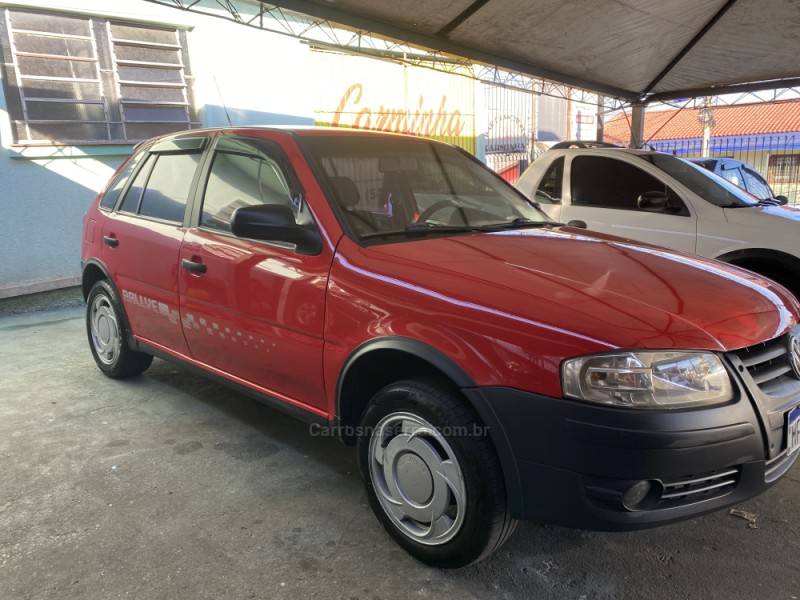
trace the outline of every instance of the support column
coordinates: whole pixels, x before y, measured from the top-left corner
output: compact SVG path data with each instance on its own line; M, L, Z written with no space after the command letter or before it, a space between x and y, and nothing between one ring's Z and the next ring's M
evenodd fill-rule
M604 108L604 99L603 95L598 95L597 100L596 130L596 139L599 143L604 141L604 115L605 117Z
M632 110L631 121L631 134L629 148L641 148L643 143L644 131L644 104L639 102L638 102L631 105Z

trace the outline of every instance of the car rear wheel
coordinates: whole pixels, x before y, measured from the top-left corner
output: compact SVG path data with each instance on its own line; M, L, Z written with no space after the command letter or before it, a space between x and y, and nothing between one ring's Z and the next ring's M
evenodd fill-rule
M87 298L86 326L90 348L97 365L108 376L114 378L124 378L139 374L150 366L153 356L143 353L137 352L129 348L125 337L126 325L120 302L114 289L105 279L94 284Z
M428 564L448 568L464 566L479 560L500 547L513 532L516 522L508 513L504 482L498 459L486 432L471 409L461 397L446 388L417 381L401 381L387 386L377 393L365 412L358 442L359 467L372 509L389 533L401 546L418 559Z

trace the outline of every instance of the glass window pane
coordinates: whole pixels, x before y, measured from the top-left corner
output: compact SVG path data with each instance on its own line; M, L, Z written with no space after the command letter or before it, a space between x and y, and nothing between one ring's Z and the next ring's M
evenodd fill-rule
M182 73L180 69L136 67L119 66L118 71L119 79L123 81L134 82L173 83L183 83Z
M13 35L17 52L26 52L42 54L47 54L86 58L94 58L95 56L91 40L86 40L35 35L37 34L17 33Z
M122 85L121 90L122 102L134 100L147 101L177 102L186 102L187 100L183 88L168 88L147 86Z
M721 171L720 175L725 179L735 185L739 187L744 187L742 179L738 168L733 169L728 169Z
M744 176L747 188L748 191L757 198L762 199L768 199L773 197L772 191L760 175L744 167Z
M124 117L126 121L155 122L188 122L189 118L186 109L182 107L156 106L143 106L131 105L124 105Z
M304 148L312 161L330 175L325 178L345 218L356 233L368 233L384 231L401 231L408 225L422 220L431 224L480 226L507 223L519 218L543 222L547 217L511 187L482 165L457 149L420 139L391 140L376 138L333 138L329 136L309 136L303 138Z
M278 163L265 157L259 157L220 152L215 155L206 188L201 219L202 226L229 232L231 215L237 207L262 204L276 204L288 206L296 213L287 181Z
M54 77L74 79L97 79L96 62L90 62L50 58L39 58L24 56L19 56L18 62L20 73L24 75Z
M632 210L638 210L637 200L640 195L646 192L659 191L675 196L664 184L640 168L617 159L605 157L579 156L572 161L571 180L572 204Z
M642 155L640 157L675 179L704 200L718 206L750 206L754 200L743 190L733 185L704 168L674 156L660 153Z
M554 161L543 178L538 187L537 192L544 192L544 195L537 194L536 200L544 203L548 203L552 204L552 200L560 200L562 193L562 183L564 164L565 159L562 157Z
M21 29L73 35L90 36L90 29L88 18L71 17L49 14L15 11L11 11L10 16L13 29Z
M142 197L139 214L169 221L179 222L183 220L186 205L193 177L201 155L200 153L192 154L167 154L159 156Z
M153 163L156 159L156 155L149 155L146 162L138 172L126 194L122 204L118 210L131 213L136 213L138 209L140 199L146 182Z
M57 102L27 101L28 118L31 120L56 120L79 121L105 121L105 112L102 104L75 103L69 102Z
M174 29L127 23L114 23L101 19L13 9L8 8L11 39L4 40L13 55L5 58L18 67L18 78L13 91L20 99L10 103L14 141L44 141L74 143L89 141L137 141L164 134L190 129L193 113L183 71L184 58L178 31ZM107 55L110 51L116 60L113 73L100 73L98 54ZM99 32L111 29L112 37L94 37L92 23ZM125 65L125 61L157 65L153 66ZM75 102L51 102L51 100L70 100Z
M179 49L170 49L152 48L115 43L114 49L117 60L123 60L160 63L178 65L181 63Z
M111 209L114 207L122 189L125 185L129 177L136 165L139 161L144 152L140 152L130 160L116 178L113 183L104 195L100 203L101 208Z
M87 82L55 81L22 78L22 89L26 99L37 98L52 98L82 100L102 100L99 83Z
M175 30L174 31L126 25L117 23L112 23L111 31L113 40L129 40L167 44L178 44Z

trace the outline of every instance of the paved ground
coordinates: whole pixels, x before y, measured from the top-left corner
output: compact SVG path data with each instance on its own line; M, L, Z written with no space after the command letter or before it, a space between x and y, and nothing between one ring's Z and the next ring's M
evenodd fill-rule
M80 309L0 318L0 599L39 598L152 599L245 598L401 599L405 598L646 599L761 598L771 600L796 600L800 595L800 466L768 493L738 508L757 514L757 528L727 513L641 533L599 534L522 523L508 545L478 566L455 571L432 570L414 561L391 542L365 504L352 451L333 440L311 437L305 425L160 360L142 377L120 383L105 378L93 364L86 342Z

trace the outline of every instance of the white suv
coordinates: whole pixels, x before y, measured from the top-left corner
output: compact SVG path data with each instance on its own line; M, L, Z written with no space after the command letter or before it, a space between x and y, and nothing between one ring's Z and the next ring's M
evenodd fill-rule
M599 147L551 149L539 158L525 171L516 185L523 194L537 201L549 216L568 225L646 242L717 259L755 271L776 280L800 298L800 209L759 200L732 184L702 168L674 156L652 151Z

